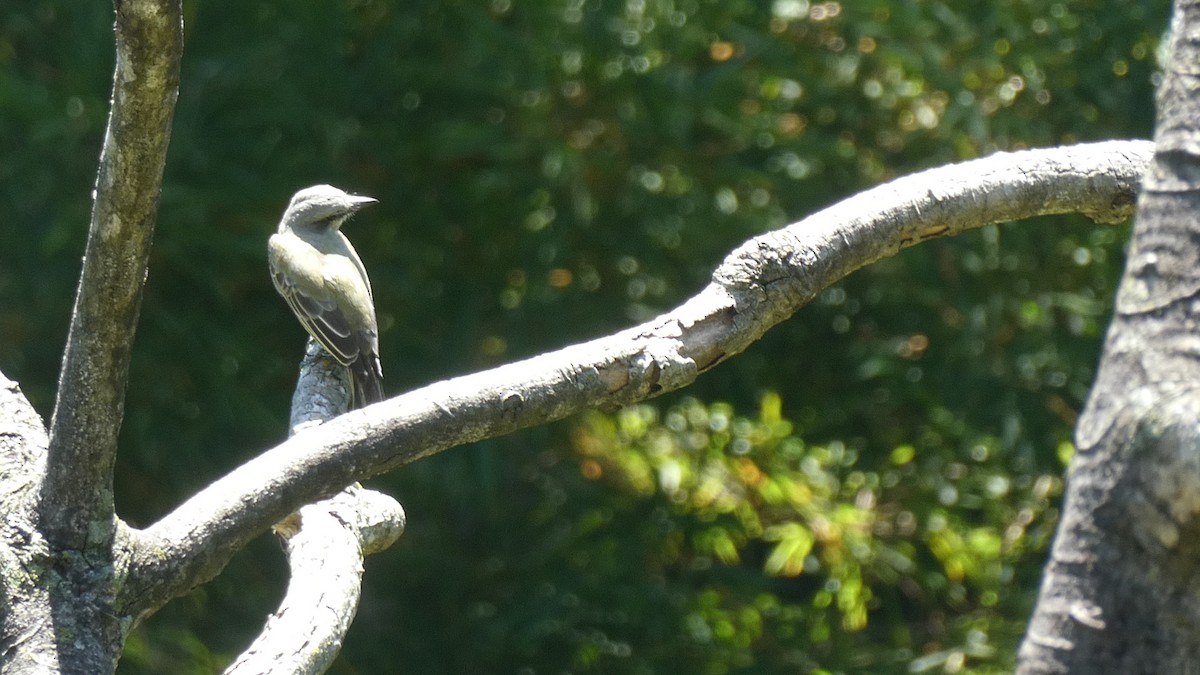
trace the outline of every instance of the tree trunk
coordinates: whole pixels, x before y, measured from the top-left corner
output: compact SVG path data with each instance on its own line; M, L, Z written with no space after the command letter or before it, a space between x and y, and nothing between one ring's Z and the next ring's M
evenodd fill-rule
M1020 653L1021 673L1200 673L1200 317L1200 191L1200 132L1200 95L1196 91L1200 46L1200 2L1181 0L1176 4L1171 55L1159 96L1155 159L1143 184L1129 256L1096 381L1076 432L1077 454L1071 467L1064 511L1034 615Z

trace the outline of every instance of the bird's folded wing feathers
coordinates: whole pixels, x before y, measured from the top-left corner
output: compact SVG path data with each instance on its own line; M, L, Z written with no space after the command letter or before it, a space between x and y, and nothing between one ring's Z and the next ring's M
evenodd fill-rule
M272 276L279 291L295 314L310 334L342 365L349 365L358 358L359 350L358 337L353 334L346 316L333 300L329 299L322 300L308 295L291 283L287 276L276 271Z

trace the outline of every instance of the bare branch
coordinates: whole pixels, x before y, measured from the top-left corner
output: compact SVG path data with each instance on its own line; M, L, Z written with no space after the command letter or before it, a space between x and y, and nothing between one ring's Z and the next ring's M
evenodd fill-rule
M354 486L332 498L302 508L298 515L302 527L286 540L291 577L284 599L260 635L226 672L243 674L285 673L324 673L337 655L358 607L364 555L385 549L400 536L405 516L396 501L380 493Z
M116 0L116 54L112 106L100 161L86 251L60 376L51 428L48 469L41 491L39 509L45 534L58 546L81 550L87 542L111 542L113 535L112 468L122 416L129 361L147 266L179 76L182 47L182 12L179 0Z
M324 673L337 655L359 605L364 556L384 550L398 539L405 525L404 511L393 498L355 484L333 497L304 507L274 528L284 538L291 577L282 602L254 643L227 669L226 673L288 673ZM349 373L310 338L292 404L291 426L294 433L343 413L348 407L351 388Z
M244 543L305 502L333 493L349 484L451 447L555 420L593 406L629 404L691 383L700 372L741 351L828 286L853 271L918 242L988 224L1047 214L1083 212L1102 222L1116 222L1131 215L1140 178L1151 157L1150 142L1113 142L1005 154L923 172L870 190L779 231L752 239L732 253L714 273L712 284L681 306L647 323L614 335L484 372L440 382L346 415L297 435L222 478L138 536L144 554L134 560L126 600L148 611L214 576Z

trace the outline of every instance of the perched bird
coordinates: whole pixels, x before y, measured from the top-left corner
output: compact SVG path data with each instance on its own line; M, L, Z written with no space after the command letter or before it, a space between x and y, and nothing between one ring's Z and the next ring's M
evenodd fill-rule
M292 198L280 221L277 232L268 241L268 259L274 285L307 331L336 361L349 368L353 386L353 407L361 407L383 400L382 371L379 355L377 322L369 278L357 252L339 229L357 210L378 200L368 197L351 195L331 185L318 185L298 191Z

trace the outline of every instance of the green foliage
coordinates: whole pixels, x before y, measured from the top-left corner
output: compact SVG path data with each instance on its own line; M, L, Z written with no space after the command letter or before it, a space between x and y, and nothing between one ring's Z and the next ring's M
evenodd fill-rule
M693 604L678 620L704 640L691 648L708 651L703 663L728 669L886 670L914 662L914 670L983 665L1011 668L1014 641L1021 632L1029 598L1006 593L1014 577L1036 578L1054 522L1054 504L1063 486L1056 472L1012 480L1013 468L999 453L996 438L969 436L947 415L940 430L966 451L950 458L931 447L898 446L883 461L870 461L841 440L809 446L781 416L780 396L765 394L757 418L739 417L726 403L707 406L689 398L662 414L649 405L630 408L613 417L591 413L577 427L573 443L581 458L581 472L670 515L671 529L661 532L655 563L666 578L688 577ZM732 573L756 579L752 593L728 593ZM775 643L784 635L795 638L790 651Z
M122 516L147 523L196 489L282 437L303 334L268 282L263 245L293 191L323 181L382 199L347 227L371 271L380 313L386 385L391 393L609 332L672 306L697 290L734 245L899 174L1000 150L1151 133L1154 59L1168 4L1097 0L994 3L657 0L340 0L322 3L185 1L187 48L160 218L131 377L116 488ZM921 245L852 276L680 396L610 415L597 414L430 458L380 482L409 510L411 528L393 550L368 562L365 599L337 672L645 672L995 670L1010 665L1047 550L1072 423L1088 389L1120 266L1125 230L1063 217L998 227ZM0 4L0 364L48 415L82 246L111 77L111 17L105 4L24 0ZM128 673L208 670L242 648L282 587L276 546L264 540L198 594L171 605L138 630L121 668Z

